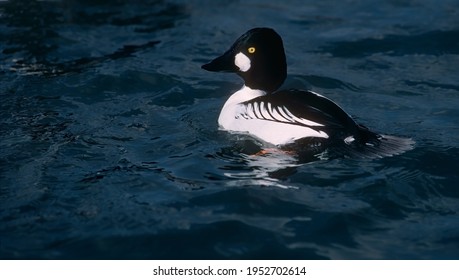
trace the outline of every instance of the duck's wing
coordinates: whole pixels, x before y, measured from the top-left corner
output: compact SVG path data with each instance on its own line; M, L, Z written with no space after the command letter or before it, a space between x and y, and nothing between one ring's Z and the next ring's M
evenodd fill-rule
M239 116L248 119L258 119L308 127L312 129L326 131L334 130L349 131L356 130L358 126L350 116L334 102L327 98L310 91L294 90L284 90L252 99L243 103L247 107Z
M409 150L413 149L415 143L412 139L378 134L371 131L365 127L356 123L348 114L335 103L329 99L325 97L310 91L290 90L285 90L258 97L243 103L246 107L241 116L250 119L256 119L279 122L297 126L304 126L319 132L323 131L330 135L330 139L337 140L329 143L333 146L327 146L329 155L335 154L348 157L367 158L377 158L399 154ZM301 139L287 147L296 150L300 150L306 147L307 152L311 151L306 138ZM306 141L306 146L302 141ZM334 146L333 143L338 145Z

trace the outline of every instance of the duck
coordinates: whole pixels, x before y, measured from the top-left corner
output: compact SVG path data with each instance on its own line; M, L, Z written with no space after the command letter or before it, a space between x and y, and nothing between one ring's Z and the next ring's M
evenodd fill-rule
M412 148L414 143L410 138L405 138L380 134L371 131L365 126L358 123L336 103L328 98L311 90L295 89L280 89L287 76L287 62L282 38L274 29L266 27L257 27L248 31L238 38L226 52L200 67L210 72L220 72L235 73L243 79L244 83L241 89L233 93L225 102L218 118L219 129L232 133L249 135L267 145L289 150L301 148L310 149L320 147L322 151L333 146L335 150L342 149L361 156L380 157L399 154Z

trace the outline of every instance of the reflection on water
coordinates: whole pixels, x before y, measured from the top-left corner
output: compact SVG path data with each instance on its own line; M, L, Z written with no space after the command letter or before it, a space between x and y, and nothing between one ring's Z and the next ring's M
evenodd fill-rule
M237 155L240 157L236 164L225 166L223 174L229 179L224 182L228 186L239 186L243 185L248 186L263 186L285 188L298 188L295 186L290 186L282 182L282 178L288 178L288 176L295 173L295 168L300 165L296 157L281 150L270 149L272 150L262 152L264 154L254 154L250 155L242 154Z

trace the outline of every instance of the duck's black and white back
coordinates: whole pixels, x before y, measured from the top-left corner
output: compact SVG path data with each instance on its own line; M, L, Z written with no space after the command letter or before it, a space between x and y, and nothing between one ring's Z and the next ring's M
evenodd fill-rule
M218 121L220 128L231 132L248 134L260 140L282 148L300 150L311 146L334 150L342 150L344 154L355 155L366 157L378 157L396 155L412 148L414 142L410 139L382 135L371 132L365 127L356 123L347 113L331 100L319 94L310 91L293 89L276 91L285 80L287 71L285 54L281 37L274 30L267 28L255 28L242 35L223 55L202 66L206 70L211 71L232 72L236 73L244 79L245 84L240 90L231 95L222 108Z

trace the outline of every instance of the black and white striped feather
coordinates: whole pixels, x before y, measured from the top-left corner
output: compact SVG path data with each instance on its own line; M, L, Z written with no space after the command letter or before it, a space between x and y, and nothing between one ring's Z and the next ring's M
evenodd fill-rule
M319 131L324 131L328 134L351 134L359 130L359 126L347 113L332 101L322 96L310 91L294 90L285 90L265 95L243 102L246 107L236 118L251 119L256 119L281 123L288 125L304 126Z

